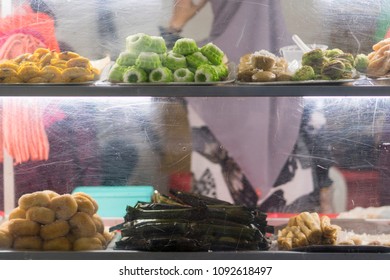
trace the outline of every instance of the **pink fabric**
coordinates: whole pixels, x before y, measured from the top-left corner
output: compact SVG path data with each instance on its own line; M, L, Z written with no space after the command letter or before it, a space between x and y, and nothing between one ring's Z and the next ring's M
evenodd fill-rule
M59 121L63 120L66 116L66 115L63 111L57 104L51 103L45 108L45 110L43 115L43 119L44 127L47 128L49 127L56 122Z
M389 29L386 34L384 38L390 38L390 29Z
M17 32L19 33L15 33L4 36L2 42L0 49L0 60L5 59L9 59L14 58L22 54L26 53L30 53L34 52L39 47L46 48L47 46L38 38L31 34L26 34Z
M53 50L59 51L59 48L55 33L54 19L47 14L38 12L39 13L34 12L28 4L21 7L13 14L0 20L0 45L3 49L0 58L7 54L12 54L13 56L28 52L33 52L38 45ZM4 43L6 46L2 47Z

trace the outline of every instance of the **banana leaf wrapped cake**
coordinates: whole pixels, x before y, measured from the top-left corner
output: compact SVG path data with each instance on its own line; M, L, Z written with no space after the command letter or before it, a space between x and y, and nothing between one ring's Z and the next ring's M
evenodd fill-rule
M121 239L116 242L116 249L158 251L204 251L237 250L268 250L270 246L270 240L266 235L274 230L267 225L266 214L256 209L252 209L242 206L234 205L224 201L184 192L172 192L171 196L155 193L151 203L138 202L134 207L127 206L124 222L111 228L110 231L121 230Z

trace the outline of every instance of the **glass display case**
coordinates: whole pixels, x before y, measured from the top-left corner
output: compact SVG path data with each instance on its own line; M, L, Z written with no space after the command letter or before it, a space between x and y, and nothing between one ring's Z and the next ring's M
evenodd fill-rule
M179 28L173 27L175 13L183 12L184 4L155 0L140 4L136 1L1 1L0 46L0 73L2 165L0 188L0 237L6 240L4 233L12 220L31 220L26 213L32 206L52 209L50 202L40 205L35 198L29 207L23 206L25 195L49 190L60 196L74 196L81 187L99 206L92 206L92 214L100 216L104 231L112 233L107 243L98 250L87 246L75 251L42 249L47 240L41 234L42 228L58 220L68 220L71 229L57 237L66 238L71 250L79 232L73 220L75 213L83 213L79 202L74 213L63 219L55 215L50 222L39 222L38 234L12 234L12 244L20 237L39 237L39 249L0 245L0 259L211 259L390 259L389 159L390 87L387 31L390 25L386 17L388 8L383 1L258 1L264 4L247 1L209 1L200 7L202 1L193 1L194 17ZM157 68L168 68L168 59L178 39L195 39L197 51L209 59L206 65L226 65L227 75L217 80L168 81L152 82L151 73ZM149 80L138 83L131 80L114 80L113 70L124 53L130 53L130 36L161 38L167 48L157 55L160 64L144 70ZM297 48L299 54L290 61L280 49L287 46L295 47L292 34L298 34L309 46L322 45L321 54L334 50L353 56L350 65L345 55L341 59L343 76L334 77L322 68L309 79L297 79L296 73L309 64L304 58L305 52ZM192 217L170 214L168 225L176 224L169 242L157 235L156 230L165 231L160 212L152 212L141 221L152 234L145 229L137 242L121 247L117 241L139 237L140 233L127 228L135 212L146 213L153 203L197 212ZM49 64L63 59L61 73L72 67L64 55L75 55L79 63L89 63L93 79L77 81L78 76L53 82L30 78L43 78L43 56L55 53ZM254 230L256 238L265 238L268 246L251 247L252 242L222 235L220 226L226 229ZM318 242L311 243L312 228L295 220L303 213L309 213L322 235L328 225L333 239L321 235ZM224 62L213 63L203 48L209 41L224 53ZM273 75L271 80L246 80L247 70L242 64L246 54L250 54L251 77L266 72ZM298 247L290 237L290 247L284 243L286 230L299 230L305 241ZM216 232L206 240L193 241L189 236L206 225ZM23 57L16 70L18 80L7 82L10 61L18 58ZM252 67L259 56L272 59L275 64L266 70ZM230 217L229 207L236 207L232 220L222 224L214 210L222 211L226 220ZM51 48L34 63L24 54ZM278 80L277 63L282 63L289 80ZM357 57L360 53L367 58L366 68L357 70ZM32 63L39 67L38 74L22 79ZM253 222L245 225L234 219L234 215L245 218L248 212ZM189 72L198 73L187 54L179 54L187 59ZM262 28L243 19L245 15L258 19ZM187 194L197 201L185 204L179 194ZM321 67L336 60L330 55L321 59ZM172 247L165 250L158 246L162 239ZM266 218L259 231L257 221L260 216ZM372 67L374 54L381 61ZM126 70L142 67L135 63ZM187 240L177 234L184 231ZM327 69L340 71L339 66ZM211 240L218 240L214 248ZM216 11L226 4L225 10Z

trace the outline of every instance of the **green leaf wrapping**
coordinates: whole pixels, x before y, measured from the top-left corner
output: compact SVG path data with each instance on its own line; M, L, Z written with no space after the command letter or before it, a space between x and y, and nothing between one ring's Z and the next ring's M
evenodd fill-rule
M230 203L216 199L184 192L173 192L173 197L157 194L153 195L153 200L163 200L168 203L144 203L140 202L134 207L128 206L126 210L125 222L111 228L110 230L120 230L122 235L120 240L116 242L116 248L121 249L159 251L196 251L219 250L267 250L271 243L266 236L267 228L266 214L254 209L249 209L243 206L234 205Z

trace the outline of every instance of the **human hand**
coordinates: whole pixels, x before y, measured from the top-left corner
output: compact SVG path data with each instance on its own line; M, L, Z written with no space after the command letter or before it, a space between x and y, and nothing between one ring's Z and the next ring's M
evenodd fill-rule
M175 0L174 3L173 14L169 24L169 29L173 30L177 32L181 32L182 29L189 20L200 10L201 10L208 1L209 0L202 0L197 2L199 3L195 4L194 4L192 0Z

